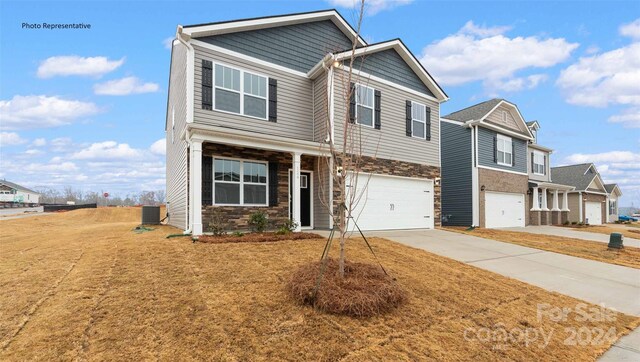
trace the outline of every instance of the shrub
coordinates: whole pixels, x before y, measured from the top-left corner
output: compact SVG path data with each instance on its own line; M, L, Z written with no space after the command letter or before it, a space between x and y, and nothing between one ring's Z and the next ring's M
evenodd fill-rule
M223 215L221 211L215 208L212 213L210 221L208 225L210 230L215 236L219 236L226 235L226 231L229 226L226 219Z
M577 222L573 221L572 223L571 221L571 225L577 225Z
M584 223L582 222L578 222L578 224L576 225L580 226L584 226Z
M268 226L269 221L267 215L264 211L256 211L250 215L248 223L250 228L254 232L258 232L260 233L265 231Z
M566 226L570 224L570 222L568 221L566 221L562 224Z
M240 232L241 231L236 231L235 233L234 231L232 235L235 237L240 237L244 236L244 233Z

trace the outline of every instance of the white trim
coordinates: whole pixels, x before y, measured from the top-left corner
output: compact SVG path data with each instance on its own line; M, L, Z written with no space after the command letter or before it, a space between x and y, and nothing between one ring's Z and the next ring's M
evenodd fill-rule
M195 51L193 47L188 40L183 39L182 28L178 27L176 38L179 42L183 44L187 49L186 81L187 85L186 94L186 100L187 104L186 109L186 124L193 123L194 117L194 111L195 103L194 99L195 93L194 87L195 81Z
M400 40L397 39L377 44L370 46L360 47L353 52L352 50L345 51L334 55L335 60L339 61L352 56L361 56L372 53L389 49L394 48L407 64L422 81L436 96L438 103L443 102L449 99L443 91L437 84L434 79L430 76L418 61L404 45Z
M579 222L584 222L583 211L583 205L584 201L582 196L582 192L578 192L578 196L579 198L578 202L579 206Z
M269 101L268 97L269 93L269 76L256 72L222 62L211 60L212 64L212 111L222 112L229 114L257 119L263 121L269 121ZM221 86L216 86L216 66L219 66L240 72L239 86L240 86L238 91ZM217 104L216 89L218 89L239 94L240 102L239 107L241 112L237 113L216 108ZM244 85L245 77L246 73L260 77L265 79L265 97L255 95L245 92ZM265 100L265 117L261 118L253 115L245 114L244 101L245 96L248 96Z
M457 121L444 118L440 118L440 121L461 126L464 125L464 122Z
M478 157L477 153L478 127L471 127L471 143L472 145L471 150L472 154L471 156L472 178L472 226L479 226L479 219L480 221L479 212L479 177L477 164Z
M334 216L333 193L334 182L333 173L334 161L332 157L330 157L329 160L329 168L328 172L329 182L329 229L333 229L334 225L334 221L333 216ZM319 167L319 172L320 170L320 165Z
M533 165L532 163L533 172L532 172L534 175L545 176L545 172L546 164L545 159L546 154L541 151L535 150L532 151L533 157ZM540 163L536 163L536 156L541 156L543 161L540 165ZM542 173L537 172L536 170L536 166L540 166L541 165L543 169Z
M528 176L528 173L524 173L515 171L501 169L487 166L480 165L476 166L479 168L493 170L498 171L515 174Z
M496 154L497 164L503 166L513 167L515 155L514 156L513 148L514 146L512 138L501 134L496 134ZM504 159L500 160L498 157L498 152L503 152L505 160L506 158L506 154L510 155L511 162L509 163L504 162ZM501 151L499 148L499 141L503 141L505 149ZM507 141L509 143L508 152L506 148Z
M375 88L364 84L359 83L355 83L354 86L355 96L354 94L355 100L355 124L375 129ZM372 94L372 106L368 106L364 104L359 103L358 90L359 87L365 88L367 92L370 90ZM358 111L358 106L361 106L371 110L371 125L364 124L359 122Z
M370 74L356 69L352 69L352 74L372 80L386 85L412 94L421 97L431 100L435 102L440 103L444 102L425 93L420 92L396 83ZM350 68L348 66L344 66L340 68L348 72Z
M310 226L300 226L302 230L313 230L315 226L314 223L314 181L313 183L314 175L314 171L305 170L301 169L300 172L302 181L302 173L310 173L310 180L307 181L310 183ZM291 206L292 202L291 187L291 175L293 172L293 168L289 168L287 173L288 181L287 187L288 193L288 214L291 220L292 213Z
M251 19L233 21L214 24L206 24L184 28L180 24L178 28L183 28L184 33L194 38L215 35L281 26L291 25L314 21L325 20L330 20L346 35L352 40L357 34L351 26L340 16L336 10L327 10L327 11L298 14ZM362 37L358 36L356 40L361 47L367 44Z
M289 73L301 77L308 78L307 74L302 72L298 71L276 64L269 62L227 49L194 39L191 39L190 42L194 45L220 53L235 57L252 63L257 66L264 66L280 71Z
M473 120L465 123L468 127L475 125L479 125L492 130L502 133L507 134L515 138L526 140L530 140L532 139L522 134L520 134L512 130L507 129L497 125L478 120Z
M231 157L212 155L212 205L215 206L244 207L269 207L269 162L267 161L248 159ZM240 161L239 180L238 182L230 181L215 181L215 159L223 160ZM235 184L239 185L239 204L217 204L215 201L215 184L218 183ZM256 183L250 182L246 183L243 179L244 175L244 162L265 164L266 170L266 183ZM252 185L265 186L266 192L265 204L244 204L244 184Z

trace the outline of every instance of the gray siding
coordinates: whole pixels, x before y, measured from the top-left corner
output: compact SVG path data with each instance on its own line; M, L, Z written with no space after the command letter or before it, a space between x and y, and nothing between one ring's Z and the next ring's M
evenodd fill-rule
M435 98L435 96L415 73L398 53L393 48L388 50L377 52L354 60L353 68L398 84L406 87L429 95Z
M549 182L551 181L550 172L550 153L540 150L536 150L532 148L528 148L527 161L529 177L530 180ZM535 151L541 152L546 155L546 171L544 175L534 174L533 171L533 165L532 156Z
M173 46L170 74L170 83L168 99L166 122L167 127L166 134L166 188L167 208L170 215L169 224L181 229L186 229L187 193L187 142L179 138L186 125L187 103L187 49L183 44ZM173 109L175 112L175 126L172 130Z
M194 45L195 52L194 109L194 122L216 126L248 131L266 135L273 135L311 141L313 136L313 114L312 81L304 77L260 65L241 59ZM276 123L254 118L212 110L202 110L201 86L202 72L202 59L218 62L238 68L277 79L278 83L277 91L278 109L278 115Z
M515 166L508 166L498 165L494 160L494 138L499 133L485 128L479 127L478 138L478 161L479 165L499 169L524 173L528 173L527 169L528 163L526 158L527 154L527 145L526 141L512 137L512 141L515 145L515 152L514 156L515 162Z
M361 151L362 155L440 167L440 155L439 151L440 141L439 103L423 97L371 80L355 77L352 81L367 85L381 91L381 129L377 130L366 126L354 126L352 134L358 142L362 143ZM406 136L405 125L405 111L406 99L421 103L431 108L431 141ZM345 102L348 84L343 73L336 72L334 84L335 88L335 108L334 112L335 128L335 141L337 145L342 144L344 125L348 120L348 106Z
M471 133L469 128L445 122L441 122L442 152L442 166L441 170L442 174L442 216L449 216L447 222L443 221L443 225L452 226L467 226L472 225L473 221L472 200L472 166L471 143Z
M314 229L329 229L330 225L330 214L328 206L329 204L329 184L331 176L329 172L327 160L319 157L315 159L314 180L314 205L313 209L314 215Z
M351 48L352 42L348 37L329 20L285 26L198 38L202 41L292 69L306 73L327 54L345 50Z
M317 142L324 142L328 133L327 131L328 127L328 111L327 104L328 106L327 91L327 76L325 72L315 80L313 87L313 93L314 103L313 108L314 118L313 122L314 128L313 140Z

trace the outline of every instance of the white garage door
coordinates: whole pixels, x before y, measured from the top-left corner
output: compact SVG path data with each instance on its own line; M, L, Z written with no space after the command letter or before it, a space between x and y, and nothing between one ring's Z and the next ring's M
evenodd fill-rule
M434 213L433 184L432 180L373 175L360 175L358 179L359 186L356 195L361 194L360 200L354 207L352 214L359 227L363 230L382 230L397 229L434 228ZM367 180L369 180L366 189Z
M593 225L598 225L602 224L602 202L585 202L585 213L586 223Z
M487 192L485 194L485 224L486 228L515 227L525 227L525 215L524 194L488 192Z

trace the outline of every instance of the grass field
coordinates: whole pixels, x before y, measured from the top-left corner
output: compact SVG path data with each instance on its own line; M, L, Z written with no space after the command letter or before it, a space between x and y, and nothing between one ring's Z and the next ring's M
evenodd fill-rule
M614 232L623 234L626 238L640 239L640 229L635 230L618 227L614 227L606 225L598 225L600 226L575 227L570 227L572 230L605 234L609 235ZM634 228L637 228L636 224L627 224L623 226Z
M493 229L486 229L478 228L470 230L464 227L446 227L445 230L458 232L479 237L511 243L528 247L584 258L612 264L625 266L640 269L640 249L628 246L620 250L608 249L607 244L600 242L549 235Z
M581 301L535 287L439 256L381 239L373 239L374 248L385 266L409 292L408 304L384 316L362 319L321 314L308 307L296 305L286 296L284 285L297 265L319 258L324 240L286 241L267 243L210 244L193 243L187 238L165 239L166 234L178 232L174 228L163 226L149 232L138 234L131 232L139 218L139 209L111 208L76 211L40 217L0 221L0 361L43 360L380 360L595 360L614 340L600 340L585 344L570 345L570 331L582 327L612 331L614 339L640 324L639 318L618 314L611 320L580 322L575 310L557 322L546 314L538 319L537 306L576 308ZM350 260L371 262L372 258L360 240L350 240L347 253ZM513 339L502 339L496 331L515 331ZM539 331L551 337L545 345Z

